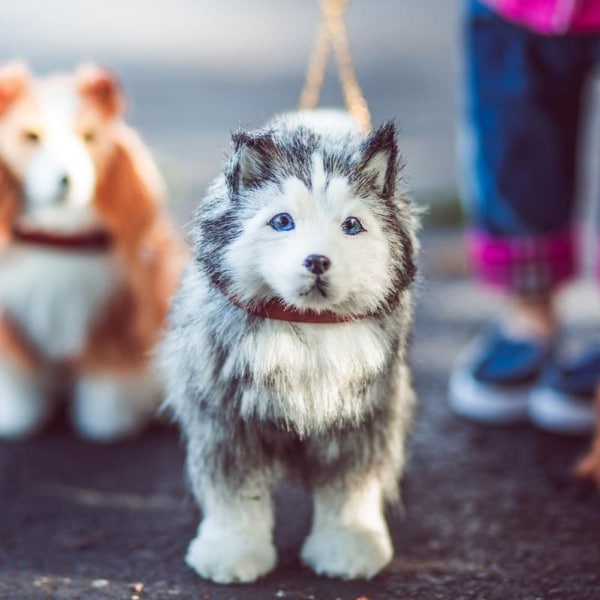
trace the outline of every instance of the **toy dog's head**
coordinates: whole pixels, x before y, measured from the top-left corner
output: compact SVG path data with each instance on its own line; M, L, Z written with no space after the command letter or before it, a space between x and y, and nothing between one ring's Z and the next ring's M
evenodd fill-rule
M119 86L112 74L94 65L81 66L73 73L34 78L23 64L11 64L0 68L0 235L9 236L16 223L25 223L29 228L72 233L100 227L117 236L124 233L127 219L134 236L151 221L155 197L159 193L160 184L156 170L141 143L121 120L125 102Z
M390 122L364 139L355 132L321 134L306 127L284 125L271 129L235 134L231 161L226 170L224 187L200 206L201 235L196 249L212 278L237 298L251 304L279 298L287 305L300 310L325 311L354 315L389 311L414 278L415 224L411 207L397 187L398 153L394 126Z

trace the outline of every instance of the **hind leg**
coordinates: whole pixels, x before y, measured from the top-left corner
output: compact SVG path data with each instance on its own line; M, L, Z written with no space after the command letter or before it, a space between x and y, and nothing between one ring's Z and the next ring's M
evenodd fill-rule
M317 488L314 494L314 512L312 529L302 548L301 554L302 560L318 574L347 579L370 578L377 574L393 557L393 548L383 511L384 507L383 486L376 476L355 479Z
M161 387L155 377L148 370L135 373L124 374L110 373L92 373L81 376L76 382L71 410L71 416L74 427L82 437L93 441L110 442L132 437L145 428L153 418L160 402Z
M5 359L0 357L0 439L22 439L30 437L44 427L53 415L55 404L49 389L48 377L31 369L18 366Z

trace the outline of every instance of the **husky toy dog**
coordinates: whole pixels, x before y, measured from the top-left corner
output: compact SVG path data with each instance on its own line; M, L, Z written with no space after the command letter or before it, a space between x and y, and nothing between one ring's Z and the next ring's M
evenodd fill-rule
M172 309L169 328L159 353L167 378L167 405L174 411L187 439L187 468L195 496L203 511L203 520L187 554L186 562L202 576L221 583L250 582L274 568L272 485L281 474L299 477L314 494L314 522L302 550L302 560L319 574L350 579L372 577L391 560L393 549L383 513L384 500L394 500L404 461L404 443L413 410L414 397L405 360L406 340L411 320L411 285L415 276L416 226L412 209L398 188L398 154L395 129L390 122L364 138L351 117L334 111L294 113L277 118L264 129L234 134L231 158L199 206L195 226L194 259L186 271Z
M13 63L0 67L0 438L27 438L41 429L55 412L54 392L57 387L73 389L72 417L76 430L84 437L99 441L110 441L134 435L152 418L161 396L161 388L150 366L149 354L156 341L179 277L184 248L160 206L162 183L149 151L134 131L122 119L125 101L115 76L95 65L82 66L72 73L35 78L24 64Z

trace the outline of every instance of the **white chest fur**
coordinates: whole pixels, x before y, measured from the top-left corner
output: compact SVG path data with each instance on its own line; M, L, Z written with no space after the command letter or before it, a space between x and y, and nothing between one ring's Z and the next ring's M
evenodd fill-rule
M119 279L118 268L111 254L98 252L78 253L70 251L51 250L24 245L13 245L0 252L0 310L6 312L42 353L52 359L59 359L72 356L82 349L96 316L115 288Z
M359 395L358 390L383 372L390 352L387 340L375 323L359 322L340 325L312 325L296 328L274 321L266 321L256 334L245 337L244 342L231 351L223 368L224 372L243 372L245 368L250 370L254 384L242 393L242 414L285 419L301 431L315 422L323 426L340 419L353 421L359 417L364 407L362 402L370 400Z

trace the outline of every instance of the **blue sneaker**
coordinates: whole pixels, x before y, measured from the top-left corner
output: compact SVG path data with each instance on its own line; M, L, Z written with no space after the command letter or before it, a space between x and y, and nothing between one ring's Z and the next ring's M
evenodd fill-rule
M514 424L528 422L528 406L531 390L550 361L553 351L553 344L541 342L527 338L514 338L508 336L497 326L492 331L477 339L468 347L458 361L449 381L449 399L451 408L460 416L480 422L491 424Z
M554 365L549 368L540 385L533 389L529 401L529 416L533 424L548 431L569 435L584 435L593 432L596 419L594 400L596 390L600 382L600 347L593 347L572 361L559 365Z

